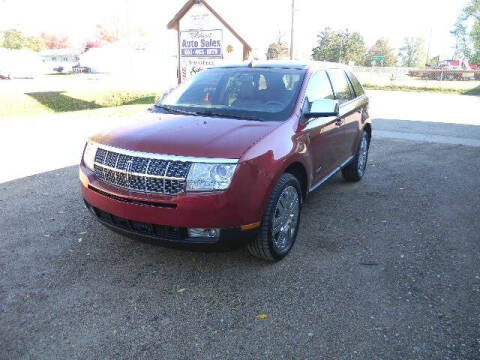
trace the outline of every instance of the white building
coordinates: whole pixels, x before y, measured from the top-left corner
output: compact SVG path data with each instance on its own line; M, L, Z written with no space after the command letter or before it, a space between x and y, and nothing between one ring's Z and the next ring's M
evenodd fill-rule
M58 72L72 72L72 67L79 64L79 59L80 51L72 49L67 48L63 49L50 49L39 52L46 71L51 72L57 71Z
M176 72L177 58L168 55L160 44L150 44L144 45L140 48L131 47L125 42L119 42L100 48L92 48L80 55L80 66L88 68L90 72L95 73L113 74L119 77L131 79L131 84L141 81L146 87L150 82L155 89L165 90L170 88L176 86L177 82Z

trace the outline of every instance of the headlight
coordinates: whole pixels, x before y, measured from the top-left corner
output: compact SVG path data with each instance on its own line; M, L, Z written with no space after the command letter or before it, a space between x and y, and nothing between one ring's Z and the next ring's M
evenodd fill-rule
M96 143L88 141L85 148L83 158L85 164L90 170L94 171L94 166L95 158L98 146Z
M219 190L223 190L228 188L236 168L236 164L220 164L198 163L193 163L187 177L187 185L186 187L187 191L198 191Z

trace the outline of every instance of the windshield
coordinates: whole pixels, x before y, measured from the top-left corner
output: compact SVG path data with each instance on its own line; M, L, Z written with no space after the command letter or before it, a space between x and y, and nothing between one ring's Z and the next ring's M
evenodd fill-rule
M234 68L215 68L204 70L189 81L181 85L156 104L168 111L177 112L193 113L197 115L218 116L267 121L271 120L278 121L286 120L292 113L303 81L305 71L296 69L282 69L238 67Z

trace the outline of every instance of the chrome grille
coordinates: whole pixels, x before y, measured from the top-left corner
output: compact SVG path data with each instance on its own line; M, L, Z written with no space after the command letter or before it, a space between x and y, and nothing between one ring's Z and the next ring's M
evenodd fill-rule
M185 191L186 183L186 178L192 162L152 158L146 157L128 155L111 150L104 149L99 147L96 152L94 167L95 173L99 180L123 188L139 192L158 193L172 195L176 195Z

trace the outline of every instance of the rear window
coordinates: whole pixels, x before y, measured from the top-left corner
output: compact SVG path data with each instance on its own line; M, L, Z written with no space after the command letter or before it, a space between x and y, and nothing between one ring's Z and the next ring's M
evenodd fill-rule
M349 83L344 70L338 69L332 69L328 71L331 80L335 95L335 99L338 99L340 104L341 104L350 100L353 99L353 94Z
M362 95L364 94L364 90L358 79L357 79L355 75L350 72L347 72L347 76L348 75L357 97Z

